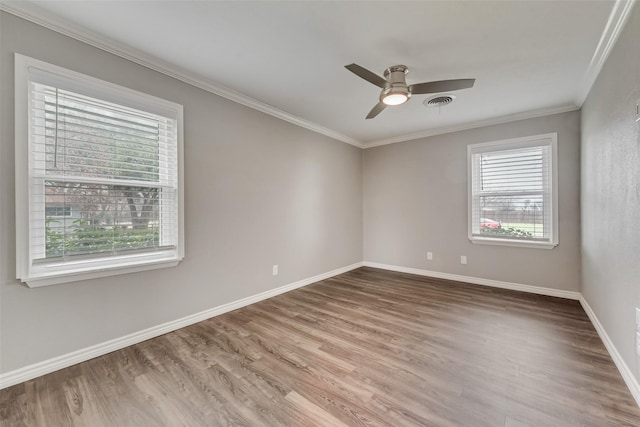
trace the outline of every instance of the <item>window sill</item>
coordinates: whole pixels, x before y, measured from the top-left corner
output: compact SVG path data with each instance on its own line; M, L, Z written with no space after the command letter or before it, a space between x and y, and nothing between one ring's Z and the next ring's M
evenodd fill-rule
M149 260L145 262L125 263L114 264L101 267L95 267L67 269L53 273L47 273L40 271L33 273L29 276L21 279L28 287L32 288L79 281L151 270L163 268L174 267L178 265L182 258L172 257L171 258L165 257L166 258Z
M468 237L472 244L481 244L501 246L518 247L532 248L541 249L552 249L556 247L559 243L541 242L537 242L518 240L491 238L478 237L474 236L475 237Z

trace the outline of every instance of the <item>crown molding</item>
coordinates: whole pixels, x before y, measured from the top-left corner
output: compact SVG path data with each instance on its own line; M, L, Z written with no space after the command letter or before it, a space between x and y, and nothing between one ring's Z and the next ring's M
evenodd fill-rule
M365 149L428 137L489 126L556 114L575 111L581 107L571 104L566 105L521 112L488 119L465 123L458 125L437 128L375 141L369 142L364 144Z
M346 135L289 113L220 84L210 79L197 76L185 69L118 42L106 38L84 27L78 26L64 19L52 15L30 2L0 1L0 10L11 14L120 57L135 63L237 103L280 119L298 126L360 148L364 148L362 142Z
M615 45L630 15L632 9L636 0L616 0L595 51L585 74L580 92L575 101L576 105L582 106L606 61L611 51Z
M598 45L583 79L582 89L574 104L546 108L511 114L504 116L438 128L367 142L362 141L294 115L222 85L210 79L197 76L187 70L100 35L84 27L78 26L58 17L53 16L30 2L0 1L0 10L4 11L44 27L161 73L237 103L331 138L364 149L470 129L572 111L580 109L622 30L629 16L635 0L616 0Z

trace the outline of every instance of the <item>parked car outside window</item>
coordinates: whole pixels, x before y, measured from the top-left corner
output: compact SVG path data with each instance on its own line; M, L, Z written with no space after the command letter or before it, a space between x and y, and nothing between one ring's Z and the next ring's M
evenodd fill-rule
M493 230L501 227L501 223L490 219L485 218L481 218L480 221L480 229L482 230L489 229Z

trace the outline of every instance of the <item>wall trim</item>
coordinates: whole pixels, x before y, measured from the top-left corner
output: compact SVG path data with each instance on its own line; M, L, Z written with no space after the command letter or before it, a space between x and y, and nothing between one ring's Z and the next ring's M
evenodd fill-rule
M630 369L623 359L585 298L578 292L522 284L474 277L365 261L356 263L247 297L206 310L95 345L14 370L0 375L0 390L103 355L214 317L308 285L364 266L393 271L487 286L575 300L579 300L582 306L604 344L636 402L640 407L640 385Z
M361 141L294 115L234 90L212 80L195 75L187 70L133 48L100 35L84 27L75 25L64 19L52 16L39 7L28 2L13 2L9 4L5 2L0 2L0 10L11 14L46 28L77 40L135 63L237 103L280 119L298 126L360 148L364 147Z
M586 99L609 55L616 43L629 17L634 4L636 0L616 0L595 51L584 76L582 89L576 101L576 104L582 106Z
M550 288L494 280L425 270L407 267L384 264L374 262L364 261L363 266L424 276L457 281L499 288L526 292L575 300L579 301L610 355L638 406L640 407L640 384L629 367L625 362L592 309L584 297L580 292L561 290Z
M8 387L91 359L141 342L211 318L305 286L361 267L364 263L358 262L353 264L269 290L206 310L117 338L66 354L14 370L0 375L0 389Z
M402 135L385 139L364 143L363 148L365 149L402 142L461 131L475 129L483 127L546 116L580 110L580 107L575 105L563 105L558 106L516 113L503 116L450 126L427 130L409 134Z
M563 290L544 287L508 282L447 273L426 270L378 263L374 262L364 261L362 266L376 268L442 279L450 280L498 288L525 292L574 300L579 300L581 296L580 292Z
M588 303L586 299L581 295L579 300L582 306L597 332L614 362L637 404L640 408L640 385L629 366L625 362L597 317L595 313Z
M39 7L28 2L0 2L1 10L135 63L232 101L312 131L363 149L471 129L573 111L580 109L586 98L602 67L626 23L635 0L616 0L609 18L584 78L584 84L581 92L573 104L562 105L522 112L456 125L427 130L373 141L362 141L294 115L241 93L214 81L194 74L183 68L102 36L86 28L74 24L62 18L52 16Z

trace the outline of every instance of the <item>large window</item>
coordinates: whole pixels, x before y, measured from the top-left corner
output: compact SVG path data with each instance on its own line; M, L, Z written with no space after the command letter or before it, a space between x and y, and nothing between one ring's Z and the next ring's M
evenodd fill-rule
M545 248L552 248L558 244L557 219L557 134L553 133L503 141L471 145L468 148L469 184L469 239L475 243L482 243Z
M18 278L32 286L37 286L175 265L182 258L181 169L182 106L16 54L16 145L17 247Z

